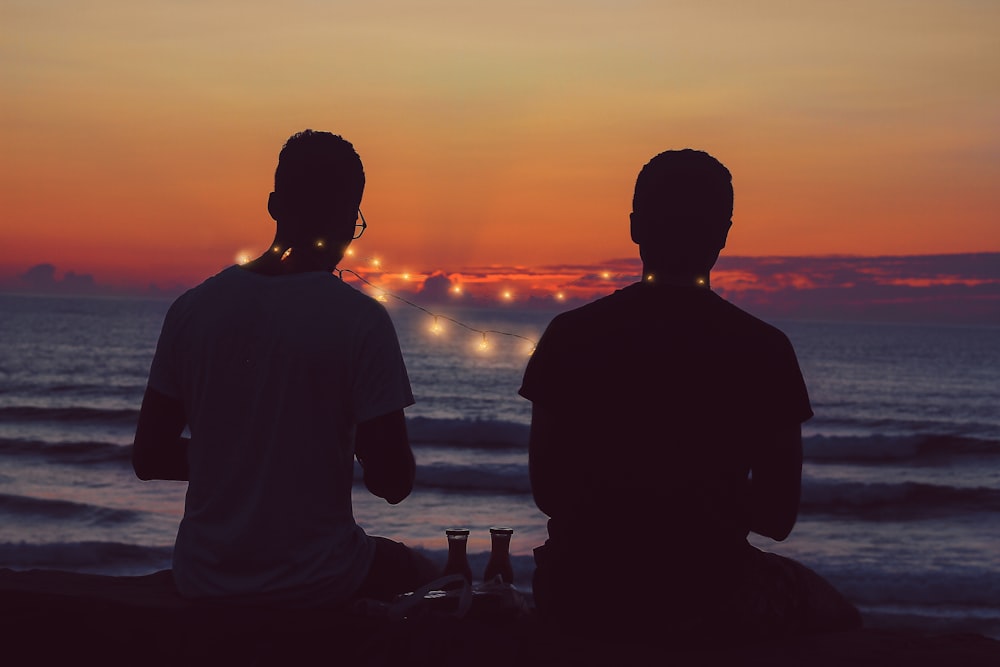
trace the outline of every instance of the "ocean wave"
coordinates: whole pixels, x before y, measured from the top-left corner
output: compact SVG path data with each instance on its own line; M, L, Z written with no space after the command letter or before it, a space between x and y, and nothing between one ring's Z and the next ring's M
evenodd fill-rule
M418 466L416 480L418 486L443 490L467 493L507 494L531 494L527 465L512 465L467 466L450 464L432 464L423 466Z
M125 422L130 422L134 425L138 418L139 409L106 409L82 406L60 407L20 406L6 406L0 408L0 421L43 422L63 423L68 422L103 422L111 424L119 424Z
M145 546L115 542L86 541L82 542L61 542L42 544L22 543L0 543L0 566L15 569L41 568L118 575L140 574L170 568L173 546Z
M834 436L814 435L803 439L805 460L814 463L847 463L872 466L913 463L927 465L945 465L963 459L1000 459L1000 441L941 435L894 437L878 435L866 436ZM408 419L408 430L411 442L415 448L431 446L475 450L510 450L527 451L528 426L511 422L416 417ZM130 458L130 447L119 443L96 440L47 441L36 438L0 437L0 456L39 457L49 461L70 464L118 463L128 465ZM478 469L471 467L455 473L471 479ZM131 411L109 411L114 413Z
M979 568L966 568L961 563L950 564L946 567L919 568L913 571L903 571L892 562L866 563L862 566L848 561L841 564L826 565L822 572L839 590L857 604L868 605L877 604L928 605L942 610L950 605L975 606L996 611L1000 593L1000 580L990 571Z
M529 427L524 424L498 420L432 418L416 416L407 418L407 427L410 440L412 444L454 445L471 448L527 448ZM62 424L70 422L105 423L110 426L127 425L134 428L139 413L137 409L106 409L83 406L55 407L25 406L0 406L0 422L47 422Z
M496 420L462 419L448 419L421 417L412 417L407 419L407 430L412 444L456 445L469 448L527 448L529 428L527 425Z
M118 463L126 464L130 462L131 451L129 447L107 442L91 441L47 442L35 440L0 438L0 455L24 457L40 457L50 461L75 464Z
M803 514L847 515L865 520L909 520L983 512L1000 512L1000 489L985 487L958 487L917 482L881 483L820 480L805 478L802 489L801 510ZM526 461L522 464L467 465L444 463L418 466L416 484L421 487L462 494L476 493L493 494L531 494L531 488Z
M846 410L840 415L821 414L821 407L813 406L818 414L807 423L807 428L816 432L860 432L870 434L888 434L894 436L919 435L928 436L939 435L996 440L1000 435L1000 427L993 406L972 408L957 401L937 407L943 414L937 418L930 417L921 419L906 415L897 417L889 414L904 409L895 403L885 405L880 408L873 408L869 405ZM925 404L915 404L908 409L914 413L927 412L930 408Z
M944 463L959 457L1000 457L1000 443L994 440L948 435L921 435L899 436L874 435L864 436L837 436L816 435L803 438L804 454L806 460L818 462L882 463L889 462L937 462Z
M879 483L808 481L802 487L801 507L803 512L827 514L850 514L861 518L873 520L895 520L920 519L953 515L959 513L1000 512L1000 489L981 487L964 488L913 482L891 483Z
M945 434L914 434L906 435L809 435L803 438L805 460L816 462L884 463L889 462L946 462L958 457L1000 457L1000 440ZM437 446L474 449L527 449L530 427L526 424L494 419L439 418L415 416L407 418L407 427L411 444L415 446ZM0 422L53 423L65 430L75 424L133 430L138 417L138 410L129 408L100 408L83 406L45 407L20 405L0 407ZM87 456L115 458L120 456L121 444L90 442L68 442L59 450L51 449L52 443L25 440L23 447L13 439L0 437L0 448L28 454L32 449L45 448L54 455L64 454L68 461L88 462Z
M0 493L0 513L8 514L9 520L27 520L48 519L65 520L93 525L113 525L131 522L142 516L142 512L132 510L111 508L61 499L53 499Z
M889 462L944 462L959 457L1000 457L1000 441L962 436L927 434L923 435L891 436L885 435L847 436L812 435L803 438L805 459L816 462L884 463ZM495 420L475 420L414 417L407 419L410 442L416 446L429 445L490 449L506 448L527 450L529 425Z
M803 441L806 459L821 462L883 462L944 460L955 457L992 456L1000 457L1000 441L973 437L941 434L923 434L919 435L889 435L841 436L819 435L806 436ZM530 427L524 424L498 420L456 419L421 417L411 417L406 420L411 443L416 446L429 445L490 449L506 448L527 450Z

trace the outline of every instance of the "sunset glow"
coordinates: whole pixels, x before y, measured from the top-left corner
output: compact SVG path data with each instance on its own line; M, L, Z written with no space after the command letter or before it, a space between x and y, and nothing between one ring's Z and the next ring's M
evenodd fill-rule
M432 275L445 275L455 299L471 299L488 284L499 303L541 298L571 302L637 279L640 270L618 271L610 263L637 256L627 228L632 189L639 167L664 148L706 149L731 168L736 195L734 225L724 257L845 256L881 257L1000 251L1000 128L1000 61L996 47L997 3L875 0L864 4L759 2L513 2L498 6L461 2L283 3L62 2L30 3L17 0L0 10L3 51L3 228L0 246L0 289L18 285L33 267L52 266L51 281L172 290L195 284L230 263L261 254L275 231L266 207L278 151L289 134L308 127L335 131L354 143L365 164L367 184L363 205L370 229L348 251L344 266L376 276L390 289L419 290ZM803 273L772 277L779 285L806 288L822 282ZM752 278L746 273L711 280L733 289Z

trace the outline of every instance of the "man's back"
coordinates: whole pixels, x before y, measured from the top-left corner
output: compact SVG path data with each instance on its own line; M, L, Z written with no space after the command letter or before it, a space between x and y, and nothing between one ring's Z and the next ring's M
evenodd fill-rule
M536 465L532 482L542 510L551 516L550 537L576 550L593 541L594 526L634 534L655 530L648 538L692 547L655 556L665 566L714 568L737 559L749 529L747 476L759 448L769 445L754 438L768 422L801 422L811 415L806 391L790 344L781 332L729 304L707 289L638 283L591 304L557 317L547 330L527 368L521 393L567 428L559 438L547 443L548 452L533 451L534 458L553 459L552 469ZM607 552L592 543L585 551L606 561L621 556L621 548Z
M324 271L267 277L233 266L179 298L168 314L150 377L150 387L183 401L191 434L189 490L175 549L174 576L181 594L199 597L280 591L294 598L295 588L320 584L356 586L367 570L373 548L354 521L351 506L354 425L412 402L394 332L383 307ZM331 599L352 593L328 590Z

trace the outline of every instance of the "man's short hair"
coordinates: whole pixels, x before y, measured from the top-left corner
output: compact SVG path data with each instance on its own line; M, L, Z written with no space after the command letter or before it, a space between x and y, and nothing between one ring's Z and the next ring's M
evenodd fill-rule
M365 176L361 159L350 142L335 134L307 129L290 137L281 149L274 179L275 192L294 199L318 196L331 197L343 201L345 211L359 208L365 184Z
M652 158L641 170L637 178L633 200L633 211L649 217L660 218L664 224L718 223L727 226L732 217L733 207L732 175L725 166L706 152L689 149L665 151Z

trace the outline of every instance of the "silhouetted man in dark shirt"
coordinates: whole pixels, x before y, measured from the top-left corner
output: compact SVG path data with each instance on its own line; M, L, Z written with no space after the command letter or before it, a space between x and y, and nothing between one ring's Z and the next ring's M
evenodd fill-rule
M793 348L784 334L719 297L710 289L710 274L732 226L733 194L730 172L709 154L689 149L660 153L641 170L635 188L630 232L643 260L643 280L583 307L557 316L548 327L528 365L520 393L533 402L530 444L530 475L535 502L549 517L549 540L536 550L535 599L540 612L549 620L585 632L637 633L686 639L720 635L739 638L860 625L858 612L818 575L796 562L754 549L745 539L750 531L781 541L789 535L798 513L802 459L801 424L813 415Z

